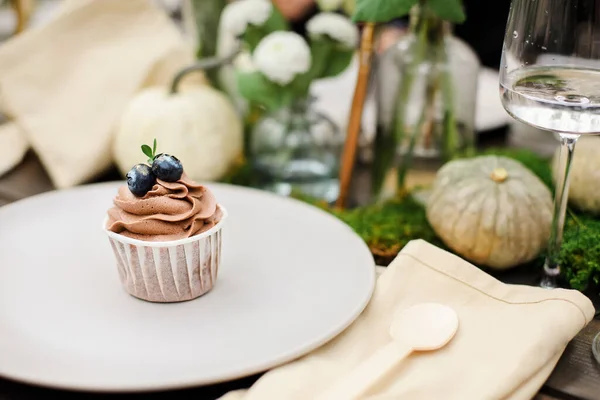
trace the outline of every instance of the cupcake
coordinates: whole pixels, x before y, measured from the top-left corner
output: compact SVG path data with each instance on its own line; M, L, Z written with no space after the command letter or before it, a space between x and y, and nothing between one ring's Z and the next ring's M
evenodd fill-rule
M128 293L138 298L152 302L177 302L195 299L211 290L216 282L221 255L221 229L227 214L226 210L218 204L213 194L208 188L189 179L184 172L181 162L174 156L166 154L156 154L156 140L152 149L147 145L142 146L143 152L149 157L148 164L138 164L127 173L127 184L120 187L106 218L104 226L115 256L119 276L123 286Z

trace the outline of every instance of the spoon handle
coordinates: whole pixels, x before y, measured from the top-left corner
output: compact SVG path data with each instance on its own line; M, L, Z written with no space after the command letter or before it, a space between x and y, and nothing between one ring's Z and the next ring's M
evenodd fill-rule
M318 400L353 400L358 399L376 384L389 371L414 350L410 347L394 341L381 348L374 353L367 359L359 364L351 371L336 382L318 397Z

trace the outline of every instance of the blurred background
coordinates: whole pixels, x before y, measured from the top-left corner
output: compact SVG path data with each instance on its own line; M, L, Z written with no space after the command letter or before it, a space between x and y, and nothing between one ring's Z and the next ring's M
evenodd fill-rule
M296 103L273 111L250 98L238 87L241 71L254 68L249 52L236 46L238 38L222 25L223 10L233 0L153 0L128 2L57 0L1 0L0 5L0 145L9 152L0 165L0 186L6 202L53 188L64 188L84 183L122 178L132 163L140 160L139 141L166 134L159 142L171 152L181 151L193 177L202 180L246 180L242 183L285 194L297 188L309 195L332 202L337 198L337 175L359 69L357 41L348 65L337 73L311 79L308 104L299 112ZM498 71L510 0L486 3L475 0L463 0L466 21L442 29L448 58L446 67L453 73L460 152L472 141L474 146L503 145L529 148L544 156L552 155L557 145L554 137L513 121L503 109L498 96ZM355 180L373 181L370 171L373 160L381 159L375 144L397 111L397 89L406 75L402 63L411 56L411 34L428 15L404 15L377 26L374 57L363 109ZM184 111L167 117L163 111L150 118L152 106L159 110L172 109L143 90L170 87L179 71L200 61L209 63L195 67L196 73L187 74L183 85L204 84L224 94L225 98L204 93L204 100L196 100L199 110L191 133L158 133L181 129L176 122L186 118ZM285 19L289 30L310 39L309 22L322 13L351 17L357 4L352 0L273 0L273 4ZM311 129L312 155L298 163L287 161L290 177L275 176L273 171L281 169L281 146L273 143L286 118L299 113ZM442 124L443 116L433 118L432 145L427 134L414 150L418 159L413 164L415 183L420 183L419 168L434 172L445 160L436 144L436 123ZM212 143L201 156L184 154L175 144L178 134L188 143ZM439 98L428 102L424 85L421 93L406 101L421 109L441 107ZM355 204L367 203L375 191L357 190ZM231 105L241 123L229 123ZM208 102L213 109L210 119L201 102ZM192 158L222 159L218 161L195 163ZM316 181L303 186L289 183L294 180ZM219 130L230 133L210 139ZM22 178L36 184L20 185ZM363 24L354 24L361 33ZM240 173L241 164L249 165ZM152 121L153 129L144 128Z

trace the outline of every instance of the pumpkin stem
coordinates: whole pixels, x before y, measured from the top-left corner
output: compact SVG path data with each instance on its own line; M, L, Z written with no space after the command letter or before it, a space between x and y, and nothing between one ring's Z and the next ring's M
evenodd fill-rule
M495 168L490 175L492 180L495 182L500 183L504 182L508 177L508 172L503 168Z
M221 67L228 64L234 60L236 56L240 53L241 48L238 48L230 54L224 57L209 57L202 59L191 65L180 70L175 76L171 84L170 90L170 94L174 94L178 93L180 81L191 72L208 70Z

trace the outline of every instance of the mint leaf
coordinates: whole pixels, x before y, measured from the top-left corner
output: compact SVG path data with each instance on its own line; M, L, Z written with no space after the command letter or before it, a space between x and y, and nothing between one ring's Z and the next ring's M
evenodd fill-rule
M153 157L156 155L157 146L157 142L156 137L153 142L152 158Z
M151 147L147 145L142 145L141 148L142 152L148 157L151 159L153 158L153 153Z
M420 0L356 0L355 12L352 17L354 22L367 22L378 23L387 22L400 17L407 15L412 7ZM437 0L441 2L449 1L454 2L458 0Z
M460 23L464 22L466 18L462 5L462 0L426 0L431 10L439 17L450 22L455 23Z

